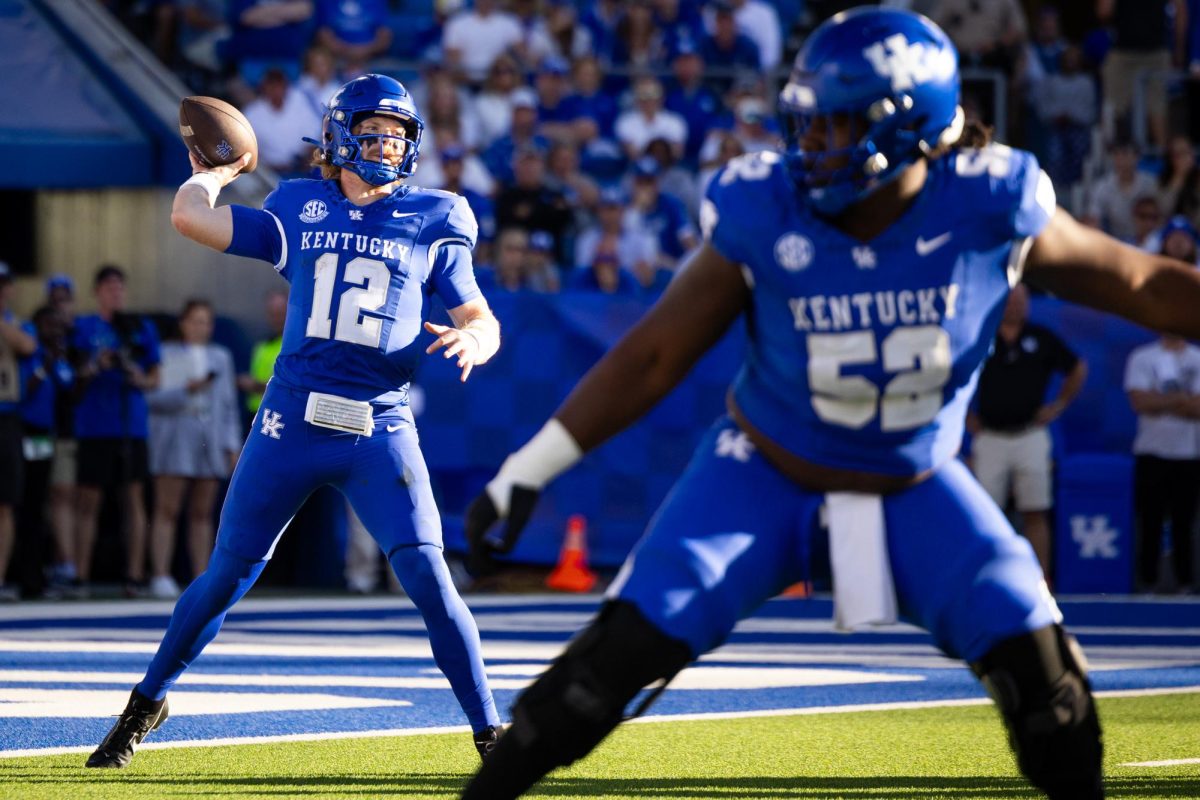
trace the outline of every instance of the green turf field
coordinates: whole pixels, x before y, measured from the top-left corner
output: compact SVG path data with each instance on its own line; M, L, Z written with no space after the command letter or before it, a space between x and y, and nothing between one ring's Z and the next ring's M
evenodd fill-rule
M989 705L896 711L625 725L585 761L546 779L529 797L578 798L879 798L1036 798L1017 775L995 712ZM475 765L475 753L465 734L143 751L127 770L99 773L83 769L84 754L0 760L0 797L10 800L29 798L130 798L223 797L437 798L456 796ZM1200 693L1102 700L1109 798L1200 798L1200 763L1165 767L1125 767L1121 763L1200 758Z

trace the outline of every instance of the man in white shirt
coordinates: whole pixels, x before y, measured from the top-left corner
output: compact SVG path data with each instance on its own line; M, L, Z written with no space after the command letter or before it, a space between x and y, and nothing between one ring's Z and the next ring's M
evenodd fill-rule
M449 68L462 72L468 80L474 83L481 82L494 61L511 48L521 50L525 33L516 17L504 11L496 10L495 0L475 0L472 9L458 12L446 23L442 41L445 63Z
M636 81L633 88L634 108L621 114L616 121L615 130L616 136L631 161L643 156L647 143L660 137L668 142L676 159L681 158L688 133L687 123L679 114L663 109L663 88L655 77L643 76Z
M1138 577L1143 588L1152 592L1157 586L1164 523L1169 519L1172 533L1172 555L1177 589L1187 592L1195 590L1193 567L1193 531L1200 485L1200 349L1175 336L1163 336L1157 341L1134 350L1127 361L1124 385L1138 420L1133 450L1136 459L1134 503L1140 538L1137 556Z
M303 142L301 136L319 140L321 131L321 118L308 99L298 88L291 86L282 70L269 68L259 84L259 96L245 107L243 111L257 138L260 160L278 172L285 174L303 172L307 166L312 146Z
M1110 149L1111 170L1096 183L1089 198L1084 221L1102 229L1114 237L1127 241L1134 237L1133 206L1135 199L1144 195L1153 195L1158 191L1157 180L1148 173L1138 170L1138 153L1131 141L1117 141Z

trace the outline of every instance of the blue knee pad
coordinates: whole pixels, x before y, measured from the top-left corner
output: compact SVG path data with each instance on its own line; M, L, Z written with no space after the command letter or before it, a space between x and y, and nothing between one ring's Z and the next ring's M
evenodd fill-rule
M186 589L176 604L166 633L142 681L136 688L143 696L156 700L162 699L183 672L217 634L229 609L250 589L265 567L267 560L247 560L218 545L205 572Z
M474 731L479 732L500 722L483 665L478 630L470 611L457 592L440 548L429 544L398 547L388 554L388 559L406 592L424 619L435 661L448 680Z

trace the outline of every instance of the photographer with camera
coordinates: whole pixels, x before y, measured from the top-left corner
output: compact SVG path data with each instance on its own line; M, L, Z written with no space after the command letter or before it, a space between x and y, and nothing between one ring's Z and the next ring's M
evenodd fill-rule
M94 286L97 314L77 318L71 341L78 360L76 367L82 393L76 412L76 434L79 442L76 553L78 578L86 585L91 573L91 557L104 490L116 489L125 533L126 552L125 595L136 596L145 580L146 542L146 516L142 486L148 475L147 439L148 413L145 392L158 386L159 340L153 322L138 315L126 313L126 276L117 266L104 265L95 274Z

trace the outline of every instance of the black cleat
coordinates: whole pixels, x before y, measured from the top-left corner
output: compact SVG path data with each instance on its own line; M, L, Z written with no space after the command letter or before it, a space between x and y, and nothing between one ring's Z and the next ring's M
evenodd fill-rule
M489 726L482 731L473 734L475 746L482 760L486 760L496 745L500 737L504 732L506 726L502 725Z
M168 719L168 705L165 697L160 701L149 700L134 689L125 709L112 729L86 762L88 768L123 768L129 764L134 754L136 746L152 731L160 727Z

